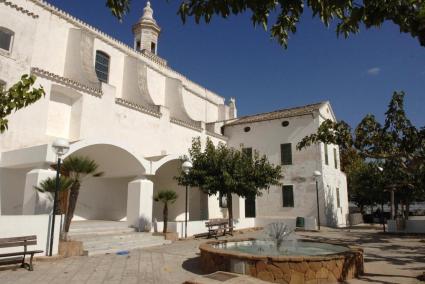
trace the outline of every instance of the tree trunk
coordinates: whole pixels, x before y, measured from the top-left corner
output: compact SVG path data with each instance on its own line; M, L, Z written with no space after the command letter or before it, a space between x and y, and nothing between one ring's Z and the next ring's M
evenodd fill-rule
M232 201L232 195L229 191L227 194L227 204L228 212L229 224L230 232L233 232L233 218Z
M409 199L406 199L405 204L405 219L407 220L409 219L410 207L410 203Z
M72 185L70 189L69 204L67 213L65 217L65 224L64 228L65 234L64 233L65 239L66 240L67 238L67 234L68 234L71 222L74 215L74 210L75 212L76 205L78 198L80 186L80 181L76 180Z
M164 225L163 230L163 234L166 234L167 233L168 217L168 204L166 203L164 203L163 214L163 219Z

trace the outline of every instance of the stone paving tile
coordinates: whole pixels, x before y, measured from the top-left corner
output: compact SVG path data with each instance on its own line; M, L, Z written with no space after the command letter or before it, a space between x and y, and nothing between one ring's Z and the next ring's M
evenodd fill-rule
M52 261L35 262L35 271L31 272L19 268L11 269L0 268L0 283L27 284L43 284L70 283L74 284L123 283L159 284L178 283L193 279L201 283L218 283L200 276L198 245L205 240L189 240L176 242L170 245L154 247L130 251L129 255L122 256L113 254L100 255L88 257L76 257ZM359 279L347 281L351 284L372 283L399 284L420 283L415 278L421 271L425 271L425 243L421 242L421 237L406 237L383 235L373 230L356 230L349 232L345 230L325 230L316 233L298 232L298 235L321 241L331 240L341 242L345 244L356 244L365 249L365 262L366 274ZM259 283L254 278L238 277L224 283ZM243 236L249 237L256 234L244 234Z

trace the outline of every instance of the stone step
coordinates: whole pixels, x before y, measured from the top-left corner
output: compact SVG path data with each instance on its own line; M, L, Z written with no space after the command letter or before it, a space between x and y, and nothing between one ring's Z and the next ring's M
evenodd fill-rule
M128 246L124 247L120 246L115 247L111 247L104 249L99 248L86 250L88 255L90 256L104 254L114 254L120 251L128 251L150 247L165 245L169 244L172 242L167 240L163 240L163 242L159 243L160 242L155 243L139 244L132 246Z
M130 228L126 228L128 229L121 229L117 230L115 229L92 231L85 231L69 232L69 235L70 239L75 240L80 240L94 238L113 236L120 235L131 234L136 233L134 229Z

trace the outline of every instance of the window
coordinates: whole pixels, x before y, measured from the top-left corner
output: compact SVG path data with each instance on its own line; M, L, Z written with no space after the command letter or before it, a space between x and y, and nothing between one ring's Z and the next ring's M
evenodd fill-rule
M252 158L252 148L243 148L242 151L242 153L248 157Z
M0 81L0 92L2 92L6 90L6 82L5 82L1 80Z
M96 55L95 70L98 78L100 82L108 83L109 72L110 56L105 53L101 51L96 51Z
M156 54L156 45L153 41L151 44L151 52L155 54Z
M293 185L286 185L282 186L282 191L283 207L294 207L294 200L293 189Z
M0 49L10 52L12 48L12 44L14 35L14 32L10 30L3 27L0 27Z
M139 40L137 41L136 42L136 50L139 51L141 50L141 41Z
M283 121L282 123L282 127L287 127L289 125L289 121Z
M248 132L252 129L249 127L245 127L244 130L244 132Z
M281 164L284 165L292 165L292 154L291 143L287 143L285 144L281 144Z
M227 197L225 194L224 196L222 192L219 192L219 207L222 208L227 208Z
M334 154L333 152L334 156L334 161L335 169L338 169L338 161L337 154L337 150L335 147L333 150Z
M324 148L325 160L325 164L328 165L329 165L328 149L328 145L326 144L324 144Z
M337 204L337 208L340 208L341 207L340 202L340 195L339 188L336 188L336 196Z

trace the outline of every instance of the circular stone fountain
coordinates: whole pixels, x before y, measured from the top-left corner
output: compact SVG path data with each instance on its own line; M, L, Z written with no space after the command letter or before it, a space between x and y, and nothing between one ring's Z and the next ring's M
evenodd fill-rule
M251 238L211 241L204 243L200 245L201 257L201 266L204 273L212 273L218 271L225 271L249 275L266 281L278 283L303 283L307 284L314 283L331 283L356 277L363 272L363 249L327 243L316 242L305 240L286 240L288 233L279 239L267 239L263 240Z

